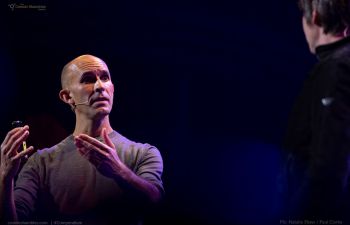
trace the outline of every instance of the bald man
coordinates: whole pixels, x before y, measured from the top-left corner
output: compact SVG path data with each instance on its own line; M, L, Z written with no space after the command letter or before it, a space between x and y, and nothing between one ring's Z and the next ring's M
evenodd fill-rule
M104 61L92 55L84 55L74 59L63 68L61 79L62 89L59 93L60 99L69 105L75 113L76 121L74 132L55 146L35 152L29 159L20 172L15 186L14 177L18 172L21 159L35 150L32 146L21 152L17 151L22 143L29 137L29 126L12 129L5 138L1 146L0 209L2 222L7 221L76 221L88 224L140 224L145 208L159 201L164 193L161 177L163 168L162 159L159 152L154 146L133 142L124 137L112 128L109 119L114 97L114 87L108 67Z

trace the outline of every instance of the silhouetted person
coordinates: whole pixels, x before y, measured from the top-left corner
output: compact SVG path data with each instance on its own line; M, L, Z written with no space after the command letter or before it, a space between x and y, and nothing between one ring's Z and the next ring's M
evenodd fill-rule
M319 220L345 220L349 211L349 194L350 188L349 184L350 156L350 40L349 36L350 13L350 0L298 0L302 13L302 24L306 39L311 53L315 54L319 61L310 73L298 98L290 118L290 122L285 142L285 146L289 154L284 176L285 205L286 207L284 218Z

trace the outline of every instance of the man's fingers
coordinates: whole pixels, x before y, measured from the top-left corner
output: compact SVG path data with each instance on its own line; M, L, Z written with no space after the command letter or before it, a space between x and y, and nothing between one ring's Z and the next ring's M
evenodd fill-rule
M76 144L77 148L77 149L81 155L85 158L88 158L89 157L89 153L91 150L86 148L81 144L77 145L79 144Z
M84 134L82 134L78 136L77 135L76 140L81 140L81 143L85 143L85 145L83 146L90 148L96 148L104 151L107 152L110 147L104 143L96 139Z
M103 157L108 157L109 155L110 154L106 152L97 148L93 148L92 151L98 152L99 154L105 156Z
M19 153L14 157L13 156L13 160L16 160L25 156L25 155L29 155L30 154L34 151L34 147L32 146L30 146L30 147L26 149L26 150Z
M86 149L82 147L77 147L77 149L82 156L87 158L87 155L89 150Z
M21 144L22 146L23 141L26 140L26 139L29 135L29 131L27 130L25 130L23 134L20 137L15 140L10 149L6 154L9 155L13 155L19 148Z
M90 162L96 166L98 166L101 162L102 160L100 155L99 157L96 153L96 151L92 150L87 150L83 148L77 148L80 154Z
M2 146L7 143L12 136L17 132L22 129L22 127L19 127L15 128L8 132L1 146Z
M11 136L8 141L9 144L11 144L16 140L24 133L29 130L29 126L26 125L26 126L20 128L12 135Z
M14 142L20 138L27 130L28 132L29 126L26 125L26 126L19 128L15 128L9 132L8 133L6 137L1 146L2 150L5 151L4 153L11 151L12 148L11 148L14 144Z
M114 149L115 147L108 135L106 131L106 128L103 128L101 133L102 133L101 137L102 136L105 143L110 147Z
M107 152L102 150L97 146L90 144L90 142L80 139L82 138L76 137L76 145L80 153L85 157L90 160L91 159L97 158L101 159L101 157L107 157L110 155Z
M93 145L89 142L85 140L84 140L80 137L75 137L75 145L79 148L84 148L88 150L92 149L92 148L96 146Z

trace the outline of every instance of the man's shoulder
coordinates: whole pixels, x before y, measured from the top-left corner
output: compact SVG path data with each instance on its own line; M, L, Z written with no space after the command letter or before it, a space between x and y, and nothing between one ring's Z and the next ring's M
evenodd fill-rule
M120 146L122 146L126 148L130 148L145 149L149 148L154 147L147 143L143 143L131 140L128 138L124 136L118 132L117 131L113 131L113 133L111 137L112 141L116 144Z
M73 147L73 137L74 136L70 135L64 139L60 142L50 147L45 148L37 150L38 151L33 154L33 157L46 158L59 153L62 153L70 149ZM65 151L63 151L64 149Z
M143 155L149 154L160 155L159 150L154 146L148 143L137 142L129 139L122 135L116 131L114 131L114 133L112 137L111 137L118 152L122 154L130 155L134 155L136 157L145 156Z
M348 54L336 54L332 57L328 58L327 60L323 60L316 64L315 67L317 69L327 70L331 70L335 68L343 68L350 67L350 53Z
M318 83L323 83L327 86L332 86L339 82L344 82L344 80L348 80L350 77L350 54L348 55L344 55L341 57L336 56L320 62L316 64L312 71L311 75L312 75L314 81Z

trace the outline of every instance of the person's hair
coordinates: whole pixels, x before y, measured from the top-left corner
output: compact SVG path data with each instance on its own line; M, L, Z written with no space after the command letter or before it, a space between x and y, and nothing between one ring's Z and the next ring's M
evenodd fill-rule
M303 14L303 15L308 23L311 23L312 19L312 14L313 10L317 11L318 15L318 21L319 25L323 27L325 33L337 34L344 31L350 24L350 0L298 0L299 7Z

